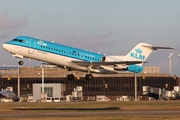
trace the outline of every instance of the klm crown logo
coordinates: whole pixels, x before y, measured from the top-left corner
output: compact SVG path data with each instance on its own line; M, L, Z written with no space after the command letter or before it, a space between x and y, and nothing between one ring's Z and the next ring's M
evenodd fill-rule
M142 49L141 51L139 47L138 49L135 49L136 53L142 54L140 53L142 53Z
M130 57L135 58L139 60L143 60L144 61L145 60L145 56L141 54L144 52L139 48L138 48L134 50L136 51L135 52L131 52L130 55Z

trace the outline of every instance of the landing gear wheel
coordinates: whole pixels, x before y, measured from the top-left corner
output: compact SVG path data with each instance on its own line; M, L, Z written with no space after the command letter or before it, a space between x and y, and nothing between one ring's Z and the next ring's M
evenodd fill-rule
M68 74L67 76L67 80L74 80L74 75L72 74Z
M19 61L18 63L19 65L23 65L23 61Z
M93 80L93 75L91 74L86 74L85 79L88 80Z

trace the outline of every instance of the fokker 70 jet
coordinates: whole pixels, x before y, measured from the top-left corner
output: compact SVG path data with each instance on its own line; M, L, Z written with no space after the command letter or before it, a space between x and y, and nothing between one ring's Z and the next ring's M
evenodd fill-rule
M18 64L23 66L23 61L20 59L24 58L28 58L49 63L50 63L59 67L67 69L70 71L75 70L84 71L88 73L84 76L86 80L91 80L93 79L93 75L91 73L109 74L113 74L122 72L123 71L127 71L137 73L139 73L143 71L143 64L153 50L160 49L175 49L172 47L167 47L153 46L149 44L145 43L140 43L135 46L127 55L123 56L111 56L89 51L76 48L59 44L52 42L35 38L26 36L19 36L7 42L6 42L2 45L5 50L10 53L15 57L19 58L20 60ZM71 71L67 76L68 81L69 80L74 80L74 76Z

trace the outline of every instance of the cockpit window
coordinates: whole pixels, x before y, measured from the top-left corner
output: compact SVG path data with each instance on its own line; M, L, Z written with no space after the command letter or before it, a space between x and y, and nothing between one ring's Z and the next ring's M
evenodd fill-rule
M20 42L24 42L24 40L17 40Z
M21 39L14 39L11 41L19 41L17 42L25 43L25 41Z
M14 39L11 41L18 41L18 39Z

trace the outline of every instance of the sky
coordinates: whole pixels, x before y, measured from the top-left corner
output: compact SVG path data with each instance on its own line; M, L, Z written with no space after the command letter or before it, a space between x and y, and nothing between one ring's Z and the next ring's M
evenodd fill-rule
M179 50L159 50L153 51L147 60L146 66L159 66L161 73L169 73L169 61L168 57L171 52L175 54L171 57L172 75L180 76L180 56L179 58L180 50L180 0L28 0L30 1L20 0L0 0L0 46L6 41L11 40L17 36L23 35L51 41L56 41L54 42L96 52L100 52L107 55L126 55L134 46L140 42L143 42L157 46L166 46L175 47ZM17 65L17 59L0 47L0 65ZM34 60L23 59L25 66L33 65L40 65L41 63Z

